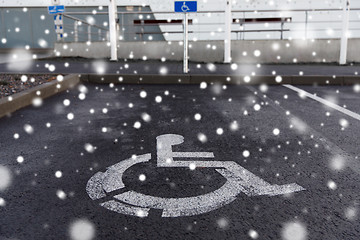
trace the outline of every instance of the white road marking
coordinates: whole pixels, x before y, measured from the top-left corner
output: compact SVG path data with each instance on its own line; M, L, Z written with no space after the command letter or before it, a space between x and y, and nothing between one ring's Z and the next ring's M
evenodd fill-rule
M360 115L349 110L340 106L329 101L314 95L301 89L291 85L283 85L283 86L299 93L310 98L323 104L332 108L349 116L357 120L360 120Z
M113 198L120 201L112 200L99 204L108 209L119 213L141 217L146 217L150 208L163 209L162 217L168 217L191 216L208 212L219 208L235 200L237 195L242 192L249 196L254 196L265 195L272 196L291 193L306 190L295 183L283 185L271 184L258 177L233 161L176 161L172 158L214 158L213 152L172 152L172 146L180 144L184 142L183 136L171 134L167 134L157 137L157 153L158 157L157 162L157 167L179 167L188 168L190 163L194 163L198 167L213 168L223 176L227 180L225 184L218 189L212 192L194 197L174 198L164 198L147 195L133 191L129 191L113 196ZM125 186L122 180L123 173L129 168L139 163L146 162L151 159L151 154L146 154L122 161L108 168L105 173L98 172L88 181L86 190L91 199L96 200L105 197L112 192L124 188Z

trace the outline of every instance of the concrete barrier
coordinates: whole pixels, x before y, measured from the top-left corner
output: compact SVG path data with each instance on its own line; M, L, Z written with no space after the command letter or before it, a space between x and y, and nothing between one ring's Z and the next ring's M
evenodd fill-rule
M17 110L32 104L34 99L39 97L43 99L54 95L60 92L64 91L77 85L80 81L79 75L69 75L65 76L62 82L59 82L55 80L29 89L10 96L0 99L0 118L13 112ZM39 91L40 95L37 94Z
M232 56L233 62L246 63L279 63L286 64L295 62L300 63L338 62L340 51L340 40L332 39L319 39L315 40L236 40L232 41ZM142 59L145 55L147 59L158 60L162 58L169 60L179 61L183 59L183 46L178 42L154 41L147 42L119 42L118 58L123 59ZM110 58L110 46L105 42L93 42L89 45L83 42L81 43L55 43L55 50L60 53L60 56L67 57L102 58ZM223 62L224 50L224 41L191 41L189 45L189 56L191 61L202 62ZM360 39L349 39L348 50L348 62L360 62L360 54L358 54L358 46L360 46ZM257 56L254 55L255 50L259 50L261 54Z

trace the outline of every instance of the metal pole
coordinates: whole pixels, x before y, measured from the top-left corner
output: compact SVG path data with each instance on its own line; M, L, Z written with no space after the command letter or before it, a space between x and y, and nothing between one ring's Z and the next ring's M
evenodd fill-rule
M343 16L342 33L341 43L340 54L340 58L339 63L342 65L346 64L347 60L347 53L348 39L347 32L348 34L349 22L350 4L350 0L344 0Z
M91 25L88 25L88 41L91 42Z
M308 11L306 11L305 14L306 19L305 20L305 39L308 39Z
M109 17L109 22L110 40L111 52L111 56L110 60L112 61L116 61L118 60L117 55L117 38L116 19L116 15L117 9L116 4L116 0L110 0L109 7L108 5Z
M101 41L102 41L102 38L101 33L102 33L100 28L99 30L98 28L98 40Z
M189 69L188 68L188 14L186 11L184 14L184 21L183 25L184 31L184 39L183 43L184 47L184 56L183 71L184 73L188 73Z
M231 34L232 16L232 0L226 0L225 19L225 30L224 49L224 63L230 63L231 61Z
M76 21L74 21L74 41L77 42L78 42L78 22Z

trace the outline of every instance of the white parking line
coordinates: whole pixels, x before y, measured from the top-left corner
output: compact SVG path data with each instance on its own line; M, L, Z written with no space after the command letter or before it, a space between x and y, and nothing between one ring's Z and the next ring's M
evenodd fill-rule
M342 107L329 101L314 95L314 94L309 93L299 88L295 87L291 85L283 85L283 86L299 93L300 94L310 98L323 104L332 108L349 116L355 119L360 121L360 115Z

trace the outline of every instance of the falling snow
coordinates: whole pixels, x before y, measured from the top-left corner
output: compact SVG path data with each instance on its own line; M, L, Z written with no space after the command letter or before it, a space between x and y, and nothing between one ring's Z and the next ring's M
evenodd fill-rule
M295 222L289 222L283 225L282 231L281 232L282 240L307 240L308 234L307 229L304 223L297 221L293 221Z
M71 240L91 240L95 238L95 234L96 232L95 227L93 223L86 219L77 219L71 223L69 229L69 233Z

